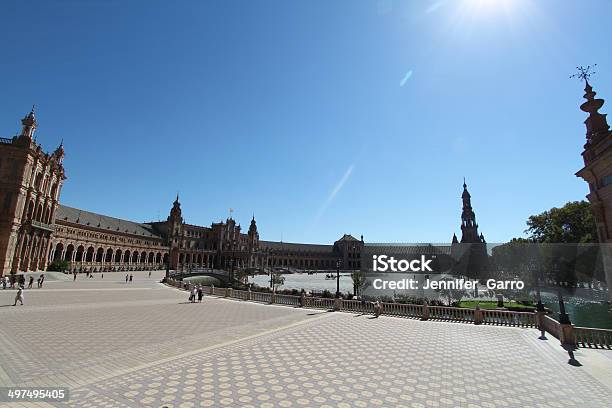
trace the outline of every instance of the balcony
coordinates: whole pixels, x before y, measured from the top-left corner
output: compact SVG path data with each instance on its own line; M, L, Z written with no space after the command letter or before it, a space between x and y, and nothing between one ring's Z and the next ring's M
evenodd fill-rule
M29 223L32 227L44 230L51 232L53 232L55 231L55 227L52 225L40 222L41 221L30 220Z

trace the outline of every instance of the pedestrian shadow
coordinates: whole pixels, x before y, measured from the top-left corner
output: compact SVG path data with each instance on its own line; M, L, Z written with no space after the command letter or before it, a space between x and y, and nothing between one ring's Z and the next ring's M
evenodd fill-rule
M5 304L7 305L0 305L0 309L2 307L12 307L16 305Z
M307 316L313 316L317 315L322 314L333 312L333 310L324 310L326 311L312 313L308 313Z

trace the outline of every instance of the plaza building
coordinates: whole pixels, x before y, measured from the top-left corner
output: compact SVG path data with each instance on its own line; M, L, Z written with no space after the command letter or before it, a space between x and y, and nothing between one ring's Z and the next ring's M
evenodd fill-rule
M158 269L239 268L263 269L273 267L277 268L308 270L359 269L363 240L346 234L331 245L322 245L266 241L260 240L255 217L251 220L247 233L243 233L240 225L230 216L225 222L213 223L209 226L199 226L186 223L183 218L178 194L166 221L141 223L115 218L60 204L60 192L66 177L63 166L64 150L63 143L52 153L45 153L36 141L35 132L38 125L33 108L22 120L22 132L13 138L0 138L0 276L9 273L44 270L55 261L68 261L70 271L125 271Z

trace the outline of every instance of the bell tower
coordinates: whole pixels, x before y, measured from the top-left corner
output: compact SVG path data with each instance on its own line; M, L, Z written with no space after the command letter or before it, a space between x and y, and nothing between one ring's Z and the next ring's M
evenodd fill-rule
M11 138L0 138L0 202L0 275L22 271L30 271L45 270L47 266L50 241L55 230L55 214L58 207L61 188L65 179L63 164L64 151L62 143L53 153L47 153L34 141L34 134L38 124L33 109L21 120L22 126L21 134Z
M182 212L179 200L178 192L167 220L168 224L168 245L170 249L169 260L169 269L177 269L179 264L180 250L183 244L183 233L182 235L183 223Z
M589 192L586 196L591 205L591 209L595 219L597 231L598 241L602 244L602 259L608 287L608 300L612 303L612 244L612 194L612 133L606 119L606 114L598 113L604 104L604 99L595 98L596 94L589 82L590 78L594 73L593 66L577 67L578 73L571 76L576 77L585 82L584 95L585 102L579 108L589 115L584 122L586 129L586 141L584 145L582 154L584 167L575 174L588 183ZM612 315L612 307L608 310Z

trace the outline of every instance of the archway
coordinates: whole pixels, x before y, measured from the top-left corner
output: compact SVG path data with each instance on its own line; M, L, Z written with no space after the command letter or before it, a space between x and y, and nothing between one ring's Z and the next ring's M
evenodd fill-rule
M66 249L64 260L65 260L69 262L72 260L72 256L74 252L74 246L73 244L69 244Z
M93 247L91 245L87 250L85 260L85 262L92 262L94 258L94 255L95 251Z
M60 242L56 244L56 245L53 258L53 261L58 261L63 260L62 257L62 253L64 249L64 247L62 243Z
M104 249L100 247L101 248L98 248L95 259L95 262L99 262L98 263L102 262L102 261L104 257Z
M105 262L107 263L111 263L113 260L113 249L111 248L109 248L106 253Z
M84 246L80 245L77 249L75 261L77 262L81 262L83 261L84 253Z

